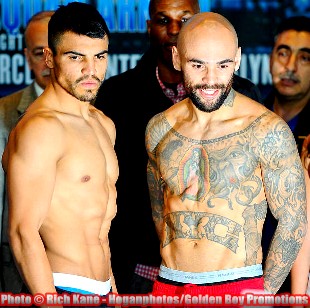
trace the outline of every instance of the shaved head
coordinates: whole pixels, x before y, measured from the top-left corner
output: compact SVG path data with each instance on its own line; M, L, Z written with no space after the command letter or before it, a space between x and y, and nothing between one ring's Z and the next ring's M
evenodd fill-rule
M231 102L233 95L226 101L231 91L234 71L239 69L241 58L241 49L238 45L238 38L235 30L231 23L224 17L220 14L209 12L195 14L184 24L179 33L177 42L177 46L173 46L172 52L173 64L176 70L182 71L186 90L190 99L197 109L207 112L212 112L219 109L225 102Z
M226 18L221 15L217 13L209 12L202 13L198 13L193 16L182 28L179 34L178 41L178 48L184 46L184 43L190 41L190 38L197 34L204 35L219 37L223 32L227 34L231 38L231 42L235 45L236 49L238 48L238 39L237 34L233 26Z

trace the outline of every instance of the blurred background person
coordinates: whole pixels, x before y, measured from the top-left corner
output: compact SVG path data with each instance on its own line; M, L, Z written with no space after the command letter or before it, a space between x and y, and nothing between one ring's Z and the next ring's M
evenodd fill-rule
M309 118L310 116L310 106L308 103L310 99L310 18L303 16L296 16L285 20L279 25L276 31L273 49L270 58L270 70L273 86L272 90L264 100L265 106L283 118L289 125L293 133L300 153L304 139L310 132Z
M111 77L104 82L100 89L94 106L101 110L115 122L117 133L115 149L118 157L120 172L117 184L118 198L118 213L112 223L110 234L110 242L113 270L119 293L148 293L152 291L153 284L158 275L161 259L159 250L160 246L152 218L151 208L146 176L147 154L145 148L145 132L146 126L151 117L187 97L181 72L173 68L171 47L176 45L177 38L182 25L194 15L200 11L199 0L151 0L149 4L149 19L147 25L150 47L144 54L136 67L116 76ZM235 90L260 102L260 93L258 88L250 81L235 75L233 86Z
M273 86L272 90L264 100L264 105L269 109L273 111L284 119L292 130L300 154L305 136L310 135L310 127L309 123L310 115L310 107L309 103L310 97L310 18L303 16L296 16L284 20L278 25L275 34L273 50L270 56L270 70ZM271 239L278 223L268 209L264 229L262 242L263 244L264 256L266 257ZM279 291L279 293L290 292L291 284L289 275Z
M48 44L48 22L55 11L43 11L34 15L27 23L24 33L24 45L25 43L24 53L30 70L31 70L33 81L30 85L19 91L11 94L0 99L0 152L2 156L10 131L14 127L20 116L24 113L26 109L43 91L50 80L50 71L45 62L43 50ZM0 214L2 214L0 233L1 233L1 258L0 262L1 268L0 272L1 278L1 287L0 291L5 292L20 293L23 284L14 262L9 245L7 233L8 221L8 208L5 183L6 179L2 168L0 168L0 185L1 189L0 196Z

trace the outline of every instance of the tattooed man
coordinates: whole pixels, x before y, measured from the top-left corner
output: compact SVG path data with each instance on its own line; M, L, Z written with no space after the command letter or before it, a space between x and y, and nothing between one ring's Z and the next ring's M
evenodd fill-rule
M162 262L159 276L153 288L154 294L178 294L182 293L207 294L241 293L247 290L258 290L262 292L276 293L290 270L303 241L306 231L306 205L304 175L294 138L288 126L281 118L258 103L232 89L232 75L239 68L242 50L238 46L238 37L232 24L219 14L208 12L194 15L181 29L176 47L173 47L173 62L176 69L182 72L189 97L151 119L146 130L146 147L149 155L148 170L148 183L152 203L153 219L160 239ZM279 223L268 254L264 271L262 265L261 235L268 205Z

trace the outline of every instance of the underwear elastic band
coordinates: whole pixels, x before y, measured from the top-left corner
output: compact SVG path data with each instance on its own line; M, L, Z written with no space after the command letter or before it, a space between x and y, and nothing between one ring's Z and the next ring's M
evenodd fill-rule
M171 269L161 265L159 275L160 277L178 282L185 283L200 284L220 282L224 282L229 280L233 280L241 278L255 277L263 275L262 264L255 264L257 265L248 266L239 268L227 269L217 271L205 272L187 272Z
M72 292L84 294L92 294L105 295L110 292L111 288L111 283L110 279L104 282L96 280L81 276L69 274L59 273L53 273L54 285L59 288L65 290Z

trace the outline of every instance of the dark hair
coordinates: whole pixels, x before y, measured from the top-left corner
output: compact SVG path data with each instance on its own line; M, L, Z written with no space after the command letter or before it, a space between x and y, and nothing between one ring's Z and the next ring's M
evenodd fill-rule
M310 18L309 18L305 16L295 16L284 20L279 24L275 32L275 37L281 33L285 31L292 30L298 31L299 32L303 31L308 32L310 32Z
M56 46L60 39L62 35L66 32L72 32L81 35L85 35L91 38L102 38L106 36L110 39L110 33L108 28L104 19L100 14L95 7L89 4L82 3L78 2L72 2L66 5L60 5L51 18L49 22L48 29L48 43L53 53L56 53Z

